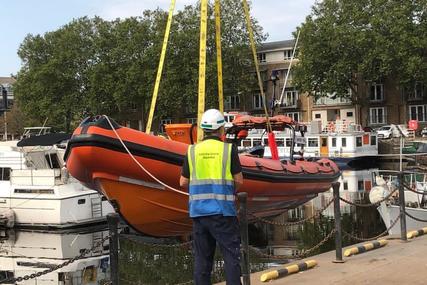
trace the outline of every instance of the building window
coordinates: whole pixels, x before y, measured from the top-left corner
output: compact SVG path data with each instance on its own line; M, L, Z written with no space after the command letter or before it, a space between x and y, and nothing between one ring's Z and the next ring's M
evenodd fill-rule
M421 82L416 82L413 88L405 88L405 92L407 95L407 99L410 100L420 100L424 98L424 94L425 88L424 84Z
M427 116L426 112L427 108L427 105L413 105L409 106L409 119L413 120L417 120L420 122L426 122L427 120Z
M337 143L336 145L337 142L337 139L336 138L332 138L332 147L336 147Z
M197 124L197 118L187 118L186 120L188 124Z
M161 132L165 132L165 126L166 124L170 124L172 123L172 119L162 119L160 122L160 130Z
M239 95L232 95L230 96L226 96L224 101L224 108L227 110L238 110L240 107L240 99Z
M256 109L262 109L264 106L261 94L255 94L257 95L253 95L253 108Z
M260 63L265 63L266 61L266 53L258 53L257 56Z
M315 114L315 119L321 119L321 114Z
M284 115L289 117L293 119L295 121L299 121L300 115L299 117L299 112L287 112L289 113L284 113Z
M319 142L318 138L308 138L308 147L318 147L319 143Z
M348 183L349 182L345 181L343 183L343 188L344 190L348 190Z
M346 112L346 116L349 117L353 117L353 112Z
M362 145L362 137L356 137L356 147L361 147Z
M386 111L385 107L378 107L376 108L370 108L370 121L369 119L370 124L385 124L386 122Z
M346 147L347 146L346 142L346 138L342 138L341 141L341 145L342 147Z
M281 105L282 109L284 107L297 107L297 102L299 95L298 91L294 88L287 88L287 90L285 90L284 97L284 101Z
M262 145L262 143L261 139L255 138L253 140L253 145L252 143L253 147Z
M384 100L384 85L382 84L373 83L371 86L370 93L370 100L373 101L380 101Z
M291 59L293 54L293 50L291 49L287 50L285 50L284 53L284 59L287 60Z
M370 144L372 145L376 145L377 144L376 140L376 136L372 135L370 139Z
M131 102L130 105L130 110L132 111L136 111L137 109L137 104L135 102Z

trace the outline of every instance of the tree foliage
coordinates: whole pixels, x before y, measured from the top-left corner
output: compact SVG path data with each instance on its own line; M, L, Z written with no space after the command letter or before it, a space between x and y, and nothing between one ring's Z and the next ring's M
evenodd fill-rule
M145 121L148 113L167 19L167 12L159 10L145 11L140 17L136 17L106 21L98 17L76 19L55 31L49 32L43 35L28 35L20 46L18 53L23 63L14 88L15 96L26 115L41 122L49 117L49 125L68 131L87 114L107 114L118 119L125 118L130 107L141 109ZM157 118L183 113L185 106L195 109L197 100L198 59L199 41L199 3L177 12L174 16L156 112ZM248 36L244 24L244 17L240 1L236 0L222 0L222 24L224 88L226 95L250 90L253 83L253 74L249 71L252 67ZM207 59L207 107L217 106L217 88L213 7L209 7L209 29ZM253 18L254 28L259 42L264 39L261 28Z
M360 79L374 82L389 77L395 78L400 85L404 87L414 86L415 82L423 82L427 85L427 0L410 0L406 1L394 0L325 0L315 4L311 13L300 27L299 63L295 69L295 80L300 89L307 92L336 92L340 96L347 95L350 88L357 92L357 86Z

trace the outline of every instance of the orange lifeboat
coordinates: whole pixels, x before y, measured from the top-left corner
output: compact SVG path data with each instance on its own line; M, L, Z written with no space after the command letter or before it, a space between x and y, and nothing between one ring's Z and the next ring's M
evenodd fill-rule
M186 189L179 188L180 169L189 144L151 135L119 125L107 117L96 117L85 119L74 132L65 155L67 167L71 175L86 185L103 193L115 206L125 221L138 231L153 236L181 236L190 233L192 225L188 215L188 194ZM252 214L265 215L293 208L315 197L318 193L326 191L331 187L331 183L337 180L340 173L335 163L327 159L322 159L315 162L302 161L282 162L240 154L244 183L240 190L248 193L248 209Z

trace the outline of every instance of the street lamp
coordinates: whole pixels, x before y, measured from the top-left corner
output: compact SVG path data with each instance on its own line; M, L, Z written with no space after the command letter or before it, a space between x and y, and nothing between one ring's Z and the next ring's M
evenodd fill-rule
M3 100L3 104L4 120L4 140L7 141L7 110L8 106L7 101L7 91L6 86L2 85L0 85L2 100Z
M274 111L276 103L276 93L275 95L276 83L278 79L279 81L278 72L277 70L272 70L270 78L269 82L270 81L272 81L273 85L273 94L272 99L271 112L271 116L274 116Z

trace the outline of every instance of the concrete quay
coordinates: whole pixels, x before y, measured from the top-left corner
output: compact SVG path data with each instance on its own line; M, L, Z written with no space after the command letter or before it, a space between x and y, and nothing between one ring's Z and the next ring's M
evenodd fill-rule
M349 284L353 285L360 284L386 284L390 285L415 284L427 284L427 234L405 242L393 237L383 237L388 240L388 244L384 247L349 257L343 257L344 263L332 263L335 259L335 251L333 251L303 259L306 260L313 259L317 261L317 266L311 269L267 282L261 282L260 277L263 273L282 268L286 266L301 262L299 261L270 269L264 271L251 274L251 285L270 284L279 284L312 285ZM362 245L369 242L364 242L357 245ZM343 250L354 246L344 248ZM225 284L225 282L219 284Z

